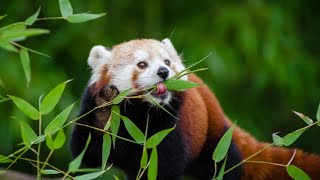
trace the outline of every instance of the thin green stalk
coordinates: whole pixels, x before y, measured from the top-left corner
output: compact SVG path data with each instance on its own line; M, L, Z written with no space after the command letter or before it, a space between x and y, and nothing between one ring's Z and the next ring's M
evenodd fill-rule
M98 131L111 135L123 140L133 143L141 145L143 145L139 143L131 140L129 139L124 138L120 136L116 135L105 130L101 129L95 127L80 123L76 123L74 124L86 127L97 130Z
M40 170L41 173L44 169L48 161L52 155L54 151L54 149L52 149L48 155L41 169Z
M11 44L12 44L20 48L22 48L28 50L30 52L40 55L50 58L51 58L51 57L45 54L34 50L21 45L17 43L12 41Z
M43 18L39 18L35 21L49 20L61 20L66 18L62 17L45 17Z
M252 163L263 164L267 164L276 166L287 167L288 165L281 164L277 163L270 162L258 161L246 161L246 163Z
M28 150L28 148L27 148L23 150L22 153L17 156L18 157L11 155L13 156L10 156L15 158L14 161L12 161L10 165L6 168L6 170L10 169L13 164L17 162L17 160L21 158L21 156L27 152Z
M41 174L40 165L40 161L41 145L41 140L38 145L37 158L37 180L41 180L42 179ZM42 122L42 115L43 114L39 113L39 136L41 136ZM40 107L39 108L40 110Z
M46 163L46 165L55 170L65 175L66 173L58 168L48 163ZM22 160L29 162L37 162L37 161L32 159L26 158L19 158ZM67 176L73 179L75 178L75 177L68 175ZM44 164L44 162L40 162L40 164Z
M149 119L149 115L148 113L146 126L145 133L145 138L143 146L143 150L144 152L146 142L147 140L148 129ZM141 178L143 174L145 172L141 170L145 169L147 168L143 168L140 166L136 179L138 180L141 179Z
M266 146L250 156L240 162L223 173L225 174L229 172L239 166L253 157L257 155L265 150L270 147L274 145L274 143L270 144Z

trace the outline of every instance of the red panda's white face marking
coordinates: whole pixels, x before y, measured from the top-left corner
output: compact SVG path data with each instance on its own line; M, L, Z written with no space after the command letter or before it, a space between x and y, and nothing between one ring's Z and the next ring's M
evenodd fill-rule
M185 68L181 61L181 60L169 39L162 40L162 42L150 39L144 39L140 40L134 40L114 46L112 50L108 50L99 45L92 48L88 61L88 63L92 69L92 76L90 80L90 85L94 86L96 92L106 83L114 85L118 88L119 92L122 92L127 89L131 88L134 90L139 90L158 85L158 87L163 87L161 83L167 79L173 77L176 73L181 71ZM168 104L170 101L172 96L172 92L167 91L164 86L158 93L152 93L150 97L157 102ZM187 75L181 78L187 81ZM144 100L149 100L145 97Z

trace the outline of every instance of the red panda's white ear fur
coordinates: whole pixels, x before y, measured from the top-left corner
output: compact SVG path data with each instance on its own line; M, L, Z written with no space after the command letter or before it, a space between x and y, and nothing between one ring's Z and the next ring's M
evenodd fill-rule
M111 50L107 50L104 46L98 45L92 48L89 55L88 62L89 66L94 70L100 66L104 64L109 64L112 58L112 52Z
M166 38L162 40L162 44L163 43L170 48L174 49L175 51L175 49L170 39Z

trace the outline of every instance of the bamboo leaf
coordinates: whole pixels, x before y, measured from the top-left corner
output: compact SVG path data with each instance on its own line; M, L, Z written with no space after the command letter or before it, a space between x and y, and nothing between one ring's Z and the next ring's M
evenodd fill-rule
M37 11L31 16L25 20L25 23L30 26L36 21L39 15L41 8L40 6Z
M297 115L304 121L309 125L311 125L313 122L313 120L309 118L309 117L304 115L304 114L294 111L293 112Z
M120 123L120 110L118 106L116 105L112 105L112 106L111 110L112 108L111 120L111 124L110 129L111 127L111 132L116 135L117 135L119 129ZM114 136L112 136L113 146L115 148L116 137Z
M0 17L0 21L1 20L7 16L8 15L1 15Z
M283 146L283 141L284 139L276 134L275 132L274 134L272 134L273 141L276 146Z
M227 160L228 155L227 157L226 155L226 158L225 158L222 166L217 177L217 180L223 180L224 173Z
M311 179L304 171L297 167L293 165L290 165L286 167L287 172L293 179L298 180L311 180Z
M68 1L70 0L59 0L59 4L61 15L64 17L69 16L73 14L73 9L70 2Z
M14 96L10 96L9 94L9 97L22 112L30 118L34 120L38 120L39 118L39 114L38 110L34 108L34 107L24 100L20 98Z
M31 80L30 60L28 52L26 49L22 48L19 52L22 65L26 78L27 82L27 86L28 88Z
M153 148L159 145L162 140L173 130L176 128L174 127L164 130L161 131L151 136L146 142L145 147L148 148Z
M200 84L189 81L182 80L178 79L169 79L163 83L166 85L167 89L175 91L184 90L200 86L202 85Z
M18 51L14 45L13 45L7 40L0 39L0 47L8 51L14 52L18 52Z
M148 180L156 180L157 176L158 166L158 157L157 148L153 148L151 154L150 159L150 163L148 169Z
M110 135L105 133L103 136L103 140L102 153L102 170L105 170L107 163L108 158L109 158L111 147L111 139Z
M53 140L51 135L47 134L49 135L46 135L46 143L47 147L51 150L55 149Z
M215 162L219 162L225 158L227 154L229 148L232 140L232 137L235 126L235 123L231 128L230 127L224 135L223 135L214 151L212 158Z
M94 179L100 176L106 172L106 170L102 170L104 171L95 172L79 176L76 176L75 180L89 180Z
M143 151L142 156L140 162L140 167L142 168L146 168L148 163L148 153L146 148L143 148Z
M69 166L68 171L73 172L74 172L79 169L80 166L84 155L89 145L91 138L91 134L89 134L85 147L82 151L74 160L69 163Z
M288 134L287 135L283 137L283 145L288 146L289 146L297 140L300 136L306 129L300 129L298 130L297 130Z
M42 174L49 175L60 174L61 172L51 169L45 169L41 171Z
M26 29L26 25L25 22L19 22L11 24L10 24L6 26L0 28L0 34L2 34L6 32L17 32L22 31Z
M67 16L64 18L70 23L80 23L96 19L106 15L106 13L94 14L85 13L81 13L79 14L75 14Z
M115 97L113 101L113 104L118 104L123 101L126 96L128 96L128 95L130 91L130 89L129 89L127 90L126 90L122 92Z
M47 134L50 134L55 132L59 130L63 126L69 115L75 103L74 103L70 105L63 111L52 120L49 124L44 131L46 135Z
M25 121L21 120L18 119L20 126L21 130L21 134L23 142L26 145L24 146L30 147L32 143L36 141L37 140L37 136L35 132L33 130Z
M28 28L30 29L26 29L22 31L11 31L7 32L7 31L0 36L4 39L7 39L12 40L17 39L24 38L32 36L40 35L44 34L48 34L49 32L49 30L44 29L40 29Z
M66 136L62 128L61 130L60 128L59 132L58 132L56 137L53 143L54 145L54 149L59 149L65 144L66 140Z
M316 118L319 122L318 125L320 126L320 104L319 104L316 116Z
M47 114L51 112L57 104L59 101L61 97L67 83L71 81L72 80L68 80L58 85L47 94L43 100L40 107L40 112L43 114Z
M128 132L135 141L139 143L143 143L145 139L145 136L144 135L136 125L128 118L124 116L121 116L121 118L123 121Z
M0 164L3 163L9 163L13 161L8 157L1 155L0 156Z

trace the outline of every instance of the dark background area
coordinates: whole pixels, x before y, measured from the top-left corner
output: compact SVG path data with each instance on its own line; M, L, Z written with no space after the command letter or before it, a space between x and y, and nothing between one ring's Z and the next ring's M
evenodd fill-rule
M0 49L0 94L5 95L9 94L24 98L37 107L39 96L47 92L58 84L68 79L74 79L68 85L62 99L53 113L44 117L44 125L48 124L52 118L70 104L80 99L83 90L90 76L90 71L87 65L87 59L90 49L95 45L100 44L111 47L113 45L136 38L147 38L162 39L170 37L178 52L183 54L184 64L189 65L212 53L199 67L209 67L207 71L198 74L210 86L217 96L226 114L233 120L237 120L237 124L263 141L272 141L272 133L277 132L283 135L301 127L306 124L290 111L295 110L303 113L314 119L320 100L320 21L320 13L317 1L292 1L288 0L278 1L266 1L252 0L242 1L206 0L202 1L166 0L161 1L97 0L93 1L77 0L70 0L75 13L89 11L93 13L107 12L106 16L96 20L79 24L71 24L62 20L38 21L31 27L49 29L50 34L30 38L20 44L50 55L51 59L30 53L32 72L32 80L30 85L27 89L23 70L18 55ZM0 2L0 15L7 14L7 17L0 21L0 27L14 22L23 21L34 13L41 4L42 9L39 17L53 17L60 16L58 1L9 0ZM30 124L37 128L37 122L28 119L9 101L0 104L0 154L9 154L15 150L21 141L19 124L11 116L26 120ZM293 146L312 152L320 153L320 143L316 140L320 134L320 129L315 127L306 132ZM71 158L67 146L56 152L50 162L65 170ZM13 167L21 170L31 172L36 172L28 163L21 163ZM78 103L71 118L75 118L79 107Z

